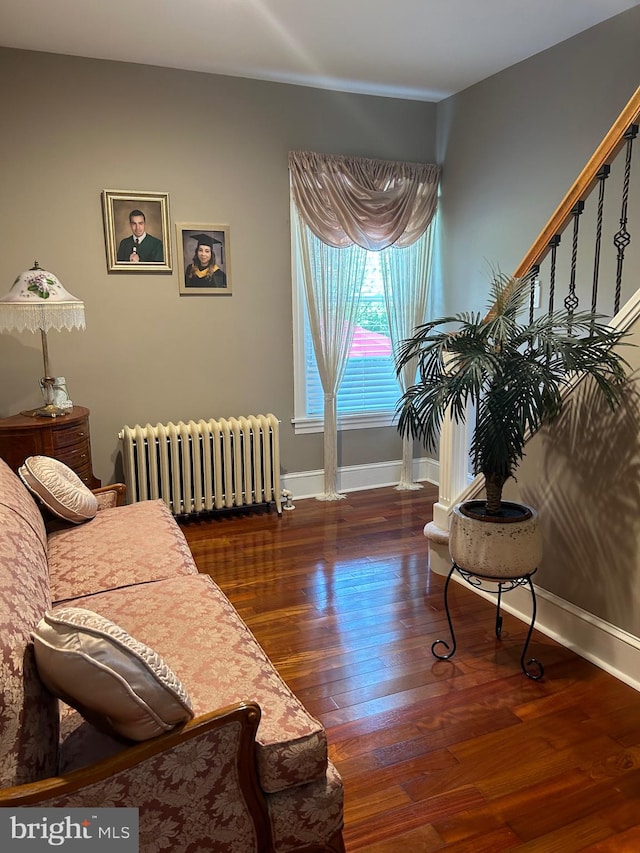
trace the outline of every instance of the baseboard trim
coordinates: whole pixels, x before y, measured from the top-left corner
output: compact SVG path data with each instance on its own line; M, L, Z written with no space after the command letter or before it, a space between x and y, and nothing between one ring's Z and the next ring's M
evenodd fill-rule
M640 681L637 676L640 671L640 639L612 624L578 607L548 591L536 586L537 611L535 628L539 631L640 692ZM529 625L531 615L531 595L525 588L517 588L502 597L502 608ZM481 596L495 603L495 595L474 589ZM454 572L454 578L469 589L468 584Z
M345 493L367 489L394 486L399 482L401 471L401 460L355 466L348 466L338 469L338 492ZM324 491L324 472L320 470L309 471L281 475L282 487L291 492L295 500L316 497ZM434 459L423 457L414 461L414 478L415 482L426 481L437 485L439 477L439 463Z

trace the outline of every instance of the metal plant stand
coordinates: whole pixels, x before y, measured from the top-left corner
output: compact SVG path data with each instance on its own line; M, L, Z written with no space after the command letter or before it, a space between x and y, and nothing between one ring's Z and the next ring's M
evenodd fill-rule
M535 658L526 659L527 651L534 627L537 609L535 592L531 578L536 569L529 573L518 577L510 578L493 578L472 573L453 562L452 567L447 577L444 592L445 607L451 638L451 646L443 639L436 640L431 647L432 654L440 660L448 660L454 655L457 647L449 606L448 598L449 584L455 571L468 583L473 587L497 595L497 604L495 630L497 639L501 639L503 618L500 611L502 594L521 586L528 586L532 599L532 613L530 625L521 655L521 667L525 675L529 678L536 681L541 679L544 674L543 665ZM443 654L436 652L436 646L443 645L447 652ZM498 588L489 588L489 584Z

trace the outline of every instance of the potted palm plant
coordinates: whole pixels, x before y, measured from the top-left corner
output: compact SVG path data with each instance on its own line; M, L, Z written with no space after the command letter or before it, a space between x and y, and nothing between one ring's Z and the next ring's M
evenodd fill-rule
M503 499L503 486L513 476L522 458L526 439L559 415L565 402L564 388L580 377L591 376L612 410L621 402L628 364L614 348L625 334L611 328L595 313L558 311L530 321L520 319L530 303L532 276L518 279L492 270L488 314L465 313L436 319L416 328L414 334L400 345L395 362L399 373L410 360L416 359L418 381L402 395L397 407L399 433L417 438L429 449L436 449L443 419L448 410L457 422L464 422L470 403L475 412L470 451L474 473L484 476L486 499L463 502L454 508L449 543L452 558L459 567L488 577L515 577L533 572L543 554L535 509Z

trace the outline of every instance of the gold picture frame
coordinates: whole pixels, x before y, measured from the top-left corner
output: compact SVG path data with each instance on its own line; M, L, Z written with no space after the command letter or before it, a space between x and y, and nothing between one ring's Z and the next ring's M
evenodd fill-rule
M102 200L105 234L105 241L108 271L133 273L148 272L172 272L172 258L169 222L169 193L120 190L102 190ZM142 240L135 246L142 234ZM137 255L141 260L135 261Z
M230 259L230 230L229 225L193 223L176 223L177 247L179 274L179 295L228 296L232 294L232 285ZM200 247L204 247L204 251L200 252Z

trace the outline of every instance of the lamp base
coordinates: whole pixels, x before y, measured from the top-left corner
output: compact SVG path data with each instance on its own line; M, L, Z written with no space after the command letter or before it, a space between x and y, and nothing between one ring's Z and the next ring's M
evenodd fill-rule
M52 404L48 404L44 406L36 409L22 411L20 414L29 417L41 417L54 418L67 415L70 410L66 410L58 407Z
M40 381L40 386L45 402L44 406L34 409L21 412L22 416L32 417L55 418L68 414L72 406L69 400L64 377L53 377L49 376L47 370L48 364L48 360L45 355L45 376ZM66 405L56 405L62 403Z

